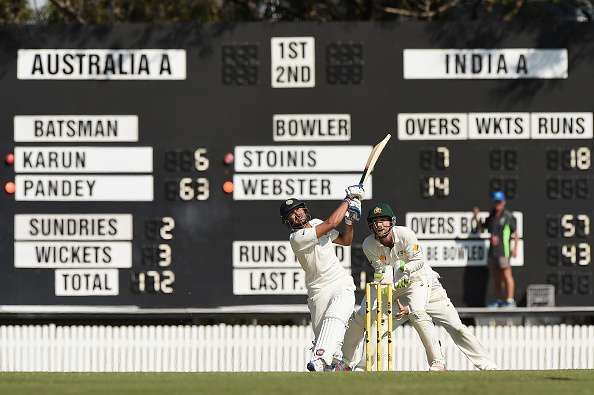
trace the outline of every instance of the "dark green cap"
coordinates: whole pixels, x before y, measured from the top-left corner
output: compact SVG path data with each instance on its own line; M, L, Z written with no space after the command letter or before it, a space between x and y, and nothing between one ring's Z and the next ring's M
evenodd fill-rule
M367 222L372 222L376 218L381 218L385 217L389 218L393 218L396 216L394 211L389 204L385 203L380 203L375 205L369 210L367 218Z

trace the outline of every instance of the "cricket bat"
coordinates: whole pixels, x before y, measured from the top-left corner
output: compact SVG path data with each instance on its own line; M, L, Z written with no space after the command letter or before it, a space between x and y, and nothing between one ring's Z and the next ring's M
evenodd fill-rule
M368 177L372 172L379 157L392 135L388 133L384 139L374 146L369 156L358 185L363 185Z

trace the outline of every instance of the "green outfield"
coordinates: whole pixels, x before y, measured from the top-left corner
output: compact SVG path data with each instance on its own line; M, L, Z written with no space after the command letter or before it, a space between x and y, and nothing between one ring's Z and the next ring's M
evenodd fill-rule
M372 373L209 373L132 373L128 374L88 373L0 373L0 394L27 394L38 395L61 394L168 394L282 394L368 394L372 395L389 394L466 394L495 395L518 394L524 395L537 394L594 394L594 370L559 371L518 371L430 373L422 372Z

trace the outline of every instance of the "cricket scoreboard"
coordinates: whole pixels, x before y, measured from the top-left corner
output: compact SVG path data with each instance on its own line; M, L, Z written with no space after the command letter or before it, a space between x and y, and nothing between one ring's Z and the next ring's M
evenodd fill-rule
M386 201L396 209L398 223L412 228L456 306L481 306L493 296L486 262L490 235L477 232L471 211L476 205L487 216L491 191L503 190L517 222L518 254L511 260L517 285L516 299L522 300L529 284L553 284L557 305L593 305L593 196L594 30L585 24L523 27L480 24L460 26L413 22L393 24L241 24L233 26L152 26L3 28L4 45L0 50L2 191L0 243L0 307L5 310L23 308L32 313L55 306L177 309L270 306L302 306L306 303L305 276L289 247L287 230L279 220L279 203L293 196L306 200L314 217L326 218L344 196L344 188L357 182L373 145L390 132L393 137L365 186L364 211L374 202ZM365 286L367 267L360 245L369 232L364 219L356 227L353 247L336 246L337 256L359 286Z

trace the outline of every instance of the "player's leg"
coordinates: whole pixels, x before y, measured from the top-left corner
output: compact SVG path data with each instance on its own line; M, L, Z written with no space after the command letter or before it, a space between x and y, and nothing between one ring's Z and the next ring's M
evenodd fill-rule
M319 370L323 370L325 364L321 363L313 363L316 359L315 352L315 348L320 332L324 315L330 301L332 294L328 292L321 292L312 297L308 298L308 306L310 311L312 331L314 335L312 350L312 357L307 365L307 369L311 371Z
M424 347L429 365L431 370L445 370L445 358L439 341L434 323L426 310L429 300L431 285L429 281L414 282L401 293L397 293L396 297L400 299L401 303L410 307L411 312L408 316L411 323L417 332Z
M312 364L317 365L315 371L320 366L320 362L314 362L317 360L322 360L326 368L330 367L335 359L342 360L342 347L348 321L353 310L355 298L354 295L354 286L347 287L341 287L334 292L328 304L319 328L319 332L316 337L316 343L314 347L314 357Z
M355 310L349 322L349 325L344 338L343 351L343 362L353 370L365 370L365 361L364 354L366 345L364 344L365 336L365 304L366 300L363 296L359 309ZM377 344L375 339L376 331L372 329L370 334L369 351L371 360L376 361L375 355L377 351L375 345ZM372 289L371 311L372 317L371 316L372 327L376 321L375 316L377 310L375 305L376 301L374 291ZM405 317L394 321L394 330L398 326L404 324L409 318ZM394 315L398 312L395 310Z
M361 348L364 342L365 326L365 306L366 300L364 296L359 308L354 311L348 323L348 327L345 334L342 350L343 356L343 362L351 368L353 368L359 362L360 352L358 352Z
M503 293L503 280L499 264L499 258L495 257L489 256L487 260L490 274L493 280L494 291L496 299L494 302L488 304L487 307L499 307L502 305L504 296Z
M321 324L323 318L323 314L327 307L328 298L320 298L324 295L317 295L313 298L309 297L307 302L310 313L312 330L314 334L314 345L315 343L315 339L318 336Z
M503 306L506 307L515 307L516 305L514 297L515 291L515 284L512 272L510 261L509 257L500 257L500 270L504 287L505 299Z
M427 310L427 313L431 316L436 324L444 327L455 343L459 348L478 369L483 370L492 370L497 369L496 364L489 358L487 353L476 336L474 336L468 327L461 322L459 315L457 311L451 302L444 288L438 282L433 286Z

